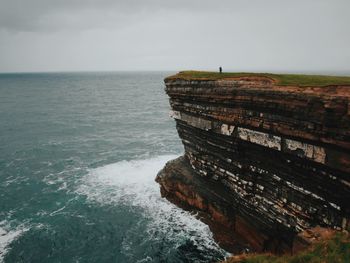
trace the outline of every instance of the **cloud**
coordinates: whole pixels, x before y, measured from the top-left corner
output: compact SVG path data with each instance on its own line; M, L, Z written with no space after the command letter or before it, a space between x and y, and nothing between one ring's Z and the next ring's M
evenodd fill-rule
M325 70L329 71L350 70L350 17L347 12L350 8L350 0L297 0L291 1L269 0L176 0L21 0L0 0L0 71L115 70L214 69L221 64L226 70L284 71Z
M171 13L176 12L185 12L218 11L226 12L228 6L233 6L231 1L224 0L219 3L215 1L197 0L188 1L182 0L173 1L165 0L0 0L0 28L10 31L35 31L58 30L74 30L89 29L99 27L117 27L122 24L135 23L148 16L152 16L161 14L165 12Z

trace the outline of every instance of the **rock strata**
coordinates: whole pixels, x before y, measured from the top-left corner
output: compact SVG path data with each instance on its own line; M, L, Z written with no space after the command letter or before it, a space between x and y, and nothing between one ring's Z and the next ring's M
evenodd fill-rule
M158 175L156 180L160 184L162 195L171 201L185 208L200 211L202 217L211 227L218 241L231 251L248 247L254 251L292 252L306 246L309 242L302 234L317 226L341 230L349 228L350 204L350 86L337 85L322 87L279 86L274 79L259 76L228 78L212 80L184 79L174 76L165 80L166 92L169 96L172 110L170 114L176 121L176 127L185 149L185 155L179 159L169 162Z

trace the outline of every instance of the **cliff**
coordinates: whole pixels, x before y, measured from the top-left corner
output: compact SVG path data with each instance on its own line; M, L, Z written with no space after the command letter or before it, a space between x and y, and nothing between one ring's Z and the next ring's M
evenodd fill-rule
M242 251L247 248L254 251L293 252L305 247L322 234L312 230L317 226L340 230L349 228L350 206L350 77L338 77L244 73L231 73L223 74L204 72L181 72L165 79L166 91L170 98L171 115L176 121L176 127L185 149L184 156L168 163L159 173L156 180L160 185L162 196L184 208L198 211L200 216L212 229L215 237L221 245L230 251Z

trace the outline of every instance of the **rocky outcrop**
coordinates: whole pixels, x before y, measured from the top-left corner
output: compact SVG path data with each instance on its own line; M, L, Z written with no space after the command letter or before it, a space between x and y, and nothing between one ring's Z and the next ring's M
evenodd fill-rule
M162 195L185 208L200 211L202 218L211 226L218 241L231 251L248 247L256 251L268 251L280 252L298 250L309 243L304 233L317 226L338 229L349 228L350 204L350 86L305 87L293 86L280 86L274 79L258 76L215 79L185 79L174 77L165 79L166 91L170 98L171 115L176 121L176 127L185 149L185 156L168 163L155 179L160 183Z

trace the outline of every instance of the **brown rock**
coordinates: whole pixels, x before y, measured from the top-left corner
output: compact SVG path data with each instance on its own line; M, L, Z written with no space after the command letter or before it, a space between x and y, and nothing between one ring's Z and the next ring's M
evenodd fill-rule
M320 233L314 230L318 226L335 229L347 228L350 220L350 119L349 111L350 99L350 86L309 87L279 86L274 80L258 77L246 77L217 80L188 80L172 78L166 79L166 91L169 96L173 116L176 120L176 127L185 149L185 156L168 163L156 178L161 187L161 194L171 201L186 209L199 211L199 215L212 229L215 237L221 245L231 251L243 251L247 248L256 251L286 252L293 253L308 246Z

